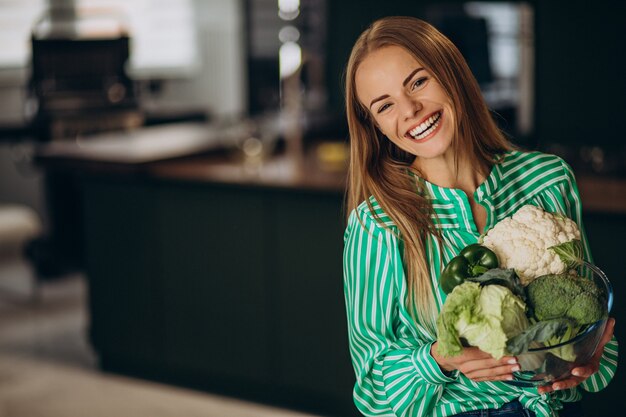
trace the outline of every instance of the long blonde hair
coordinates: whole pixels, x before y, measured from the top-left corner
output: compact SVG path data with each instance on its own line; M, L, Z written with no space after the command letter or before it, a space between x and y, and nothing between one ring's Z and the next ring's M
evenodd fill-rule
M432 234L442 241L431 220L432 206L419 190L419 183L408 173L415 156L403 151L382 135L366 107L358 100L355 81L355 77L358 67L371 52L386 46L398 46L403 48L422 64L441 85L452 102L455 134L452 143L455 156L461 151L480 172L487 173L496 162L497 155L513 148L496 125L483 99L478 84L461 54L451 41L429 24L416 18L408 17L387 17L376 21L360 35L353 48L346 69L345 77L346 111L350 135L350 163L348 177L347 204L348 214L364 200L373 209L369 197L373 196L397 227L404 244L403 258L408 287L407 308L416 318L433 329L436 318L437 308L432 292L428 261L426 257L425 243L427 235Z

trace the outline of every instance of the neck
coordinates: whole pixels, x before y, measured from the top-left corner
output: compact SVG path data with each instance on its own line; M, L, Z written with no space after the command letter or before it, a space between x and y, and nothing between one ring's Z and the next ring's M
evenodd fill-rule
M458 166L455 162L453 155L448 154L440 157L427 159L417 157L412 166L417 169L425 180L441 187L461 189L469 195L473 193L481 183L485 180L486 176L482 168L469 162L467 158L462 158L458 160Z

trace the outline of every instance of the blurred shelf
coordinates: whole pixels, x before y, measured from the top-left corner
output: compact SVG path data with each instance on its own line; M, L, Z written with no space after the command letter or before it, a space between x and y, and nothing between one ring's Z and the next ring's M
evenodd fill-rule
M337 193L343 193L345 186L346 170L341 167L329 167L321 164L312 153L300 159L282 155L275 156L261 163L248 163L221 155L217 156L203 156L173 161L165 161L153 164L148 169L149 175L155 178L196 182L206 182L233 185L275 188L290 188L302 190Z
M626 214L626 179L622 178L614 178L602 176L584 175L577 175L577 181L582 202L584 212L602 212L620 214Z
M222 146L214 129L203 123L190 122L152 126L126 131L117 131L98 134L72 140L63 140L53 141L42 146L37 152L37 160L45 162L53 162L59 160L78 162L95 162L121 164L140 164L184 156L218 148Z

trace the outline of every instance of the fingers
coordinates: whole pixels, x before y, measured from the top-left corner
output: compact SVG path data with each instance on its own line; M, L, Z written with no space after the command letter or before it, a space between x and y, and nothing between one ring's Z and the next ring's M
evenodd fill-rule
M549 385L538 387L538 393L542 394L565 389L572 388L578 385L583 382L587 378L581 377L577 377L573 376L571 377L554 383Z
M602 354L602 349L598 349L601 351L594 356L588 365L577 367L572 370L572 376L568 378L543 387L538 387L538 393L541 394L575 387L576 386L583 382L592 375L598 371L600 358Z
M448 358L444 361L437 354L435 347L431 348L431 353L437 362L442 366L442 364L447 367L451 367L454 369L462 370L460 368L465 366L467 369L467 364L474 361L489 360L494 361L492 356L474 347L464 348L462 354L454 357ZM488 367L494 366L493 364Z
M520 369L517 359L513 356L506 356L499 359L494 359L490 354L486 353L475 347L464 348L462 355L447 359L445 366L458 370L468 378L474 381L486 381L509 380L513 379L512 373ZM441 367L443 362L437 361Z
M588 378L592 375L597 372L599 368L599 364L595 363L587 366L577 367L572 370L572 374L573 376L582 378L583 380Z
M587 365L574 368L572 371L573 376L582 378L583 381L591 376L599 370L599 366L603 353L604 347L613 336L614 331L615 319L613 318L609 318L606 325L603 335L599 343L595 353Z
M515 357L504 357L498 360L494 359L490 355L488 359L480 359L468 361L462 364L458 369L467 377L475 381L498 380L508 380L512 379L512 372L518 371L520 367Z
M487 369L481 369L471 372L465 373L466 376L474 381L501 380L512 380L513 376L512 373L520 369L519 365L508 365L495 367Z
M539 394L543 394L552 392L554 390L551 385L548 385L544 386L539 386L537 390Z
M603 352L604 345L610 341L614 332L615 318L609 318L606 325L605 330L599 344L595 354L587 365L577 367L572 370L572 376L566 379L554 383L550 385L543 386L538 388L538 393L542 394L575 387L584 381L598 371L600 362Z

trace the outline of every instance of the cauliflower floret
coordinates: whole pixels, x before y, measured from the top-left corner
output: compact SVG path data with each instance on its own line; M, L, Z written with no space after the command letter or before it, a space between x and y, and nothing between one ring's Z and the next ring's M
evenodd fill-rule
M524 205L513 216L502 220L489 230L483 239L482 244L490 249L497 255L501 268L514 268L522 283L526 285L538 276L549 274L561 274L567 270L567 266L556 253L548 249L549 247L574 240L580 240L580 231L576 223L569 218L547 212L540 208L532 205Z

